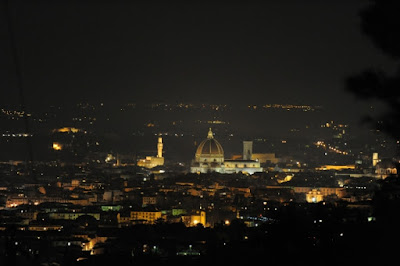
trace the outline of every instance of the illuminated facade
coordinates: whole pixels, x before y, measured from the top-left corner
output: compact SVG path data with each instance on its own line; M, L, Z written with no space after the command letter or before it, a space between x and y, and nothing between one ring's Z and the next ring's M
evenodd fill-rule
M306 201L309 203L317 203L323 201L323 197L324 198L320 191L316 189L313 189L307 193L306 196Z
M142 206L144 207L150 205L155 205L157 202L157 197L153 196L144 196L142 199Z
M138 166L146 168L153 168L157 166L160 166L164 165L164 158L162 152L163 154L163 146L162 137L158 137L157 150L157 155L156 157L152 156L146 156L146 158L144 159L140 159L137 163Z
M182 222L187 226L191 226L189 227L195 226L199 224L201 224L204 226L206 226L206 212L201 210L199 210L194 213L190 215L183 215L182 218Z
M77 133L81 131L80 129L72 127L65 127L61 128L55 129L53 130L54 134L55 132L62 133Z
M304 194L306 197L306 201L310 203L317 203L323 201L327 198L336 197L334 198L342 199L347 196L346 189L342 187L317 187L319 188L311 187L287 187L292 189L296 194Z
M162 214L161 211L131 211L130 216L130 220L135 222L141 221L142 223L149 224L154 224L156 221L157 220L162 218Z
M372 160L372 166L375 167L376 167L376 166L379 162L379 160L378 153L373 153Z
M210 172L227 173L238 173L240 172L245 173L252 174L256 172L262 172L263 170L258 160L225 160L224 156L224 152L222 147L220 143L215 139L211 128L210 128L206 139L201 142L196 150L195 157L192 163L191 170L192 173L206 173ZM248 141L244 143L244 148L243 152L244 154L243 158L251 158L252 154L252 142Z

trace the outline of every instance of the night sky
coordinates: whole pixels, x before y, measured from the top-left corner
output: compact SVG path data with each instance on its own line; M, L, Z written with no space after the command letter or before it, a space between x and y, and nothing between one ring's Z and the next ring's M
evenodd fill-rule
M27 106L31 106L84 100L117 103L167 101L177 102L236 103L284 103L320 105L339 110L345 114L358 112L355 97L344 90L344 77L358 72L369 66L377 66L390 71L393 65L389 58L383 55L360 30L358 13L369 1L263 1L233 1L229 5L223 1L168 1L168 5L160 1L16 1L9 1L17 48L20 53L23 87ZM6 3L2 0L0 20L1 47L0 52L0 104L18 103L19 99L5 13Z

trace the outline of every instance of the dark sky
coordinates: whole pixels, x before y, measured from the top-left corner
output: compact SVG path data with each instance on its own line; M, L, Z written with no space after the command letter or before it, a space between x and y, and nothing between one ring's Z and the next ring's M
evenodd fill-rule
M354 112L354 96L344 91L344 78L369 66L377 66L389 70L392 66L390 59L383 55L360 30L358 13L369 1L235 1L231 4L207 1L168 1L168 5L158 1L24 1L10 0L10 9L17 46L21 54L21 65L23 72L23 87L28 105L39 105L84 99L97 101L132 102L163 100L172 101L223 103L280 103L313 104L336 108L344 113ZM0 58L0 104L18 102L15 75L8 36L4 0L1 5L0 26L1 43Z

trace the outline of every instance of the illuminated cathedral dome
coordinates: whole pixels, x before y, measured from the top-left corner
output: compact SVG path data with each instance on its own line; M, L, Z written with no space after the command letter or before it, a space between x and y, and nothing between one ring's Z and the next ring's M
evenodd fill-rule
M222 147L220 143L215 139L214 140L213 134L210 127L208 134L207 139L203 140L199 145L196 151L195 156L195 161L197 162L204 163L215 162L222 163L224 160L224 152Z
M203 140L199 145L196 151L194 160L192 161L190 169L191 173L207 173L211 172L226 173L243 173L252 174L256 172L262 172L263 170L258 160L251 160L252 146L251 148L252 142L250 141L244 142L243 157L245 159L237 160L230 159L225 160L224 156L224 152L222 146L214 137L210 127L208 134L207 139ZM245 155L248 156L248 159L245 158Z

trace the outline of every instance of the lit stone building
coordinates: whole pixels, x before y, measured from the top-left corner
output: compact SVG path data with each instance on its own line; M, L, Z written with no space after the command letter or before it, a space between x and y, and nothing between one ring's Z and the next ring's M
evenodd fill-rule
M140 159L137 163L138 166L146 168L153 168L157 166L161 166L164 165L163 149L162 137L158 137L157 150L157 155L156 157L152 156L146 156L146 158L144 159Z
M153 196L144 196L142 199L142 206L145 207L149 205L155 205L157 202L157 197Z
M192 164L191 171L193 173L198 173L217 172L224 173L224 153L223 149L221 145L213 136L213 134L210 127L207 138L200 143L196 151L194 161Z
M310 203L316 203L322 201L327 197L330 196L334 196L340 199L344 198L347 194L345 188L339 187L320 187L316 188L312 187L291 187L291 189L293 189L295 193L304 194L306 195L306 201Z
M199 210L189 215L184 215L180 218L182 218L182 222L187 226L195 226L199 224L202 224L203 226L207 226L206 221L206 212L201 210Z
M140 211L131 211L130 220L135 222L137 223L154 224L157 220L162 218L162 214L161 211L153 210L142 210Z
M224 155L224 151L221 145L214 137L212 130L210 128L206 139L201 142L196 150L195 157L192 163L191 170L192 173L206 173L210 172L229 173L238 173L240 172L245 173L252 174L256 172L262 172L263 170L258 160L252 160L247 158L251 158L252 148L252 142L248 141L244 142L243 158L246 158L242 160L225 160Z
M256 172L262 172L263 168L260 166L260 162L256 160L225 160L225 165L224 172L227 173L236 173L240 172L244 173L253 174Z
M306 201L309 203L317 203L323 201L323 196L320 191L316 189L313 189L307 193L306 196Z

